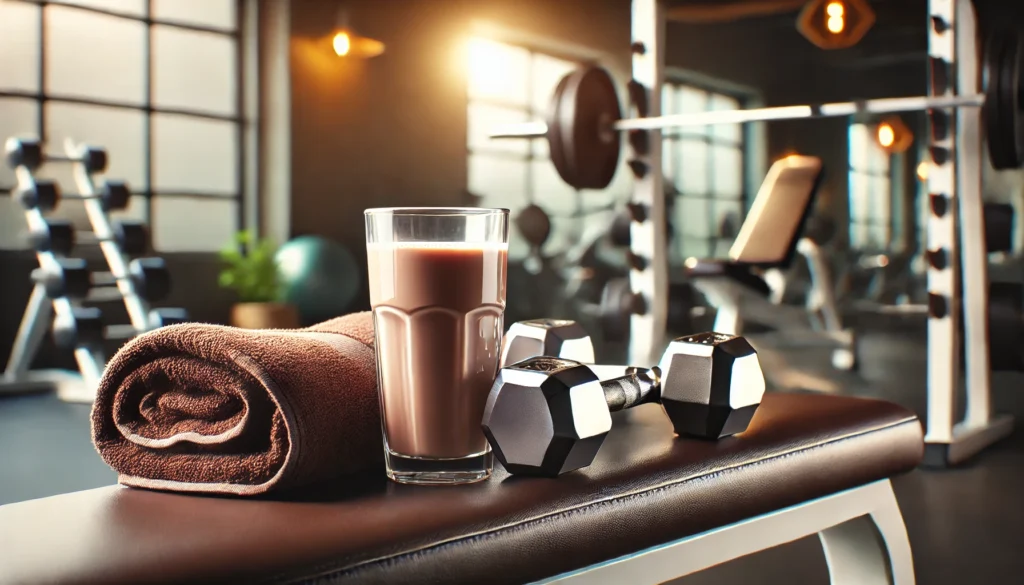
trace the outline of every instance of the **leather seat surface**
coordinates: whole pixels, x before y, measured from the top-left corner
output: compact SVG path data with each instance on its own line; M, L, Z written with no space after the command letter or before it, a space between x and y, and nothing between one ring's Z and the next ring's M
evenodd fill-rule
M724 277L729 278L751 289L765 297L769 296L771 291L769 285L759 275L752 273L750 265L721 260L709 259L698 259L692 258L687 261L684 274L690 279Z
M615 414L615 425L593 466L557 479L512 478L498 468L490 480L462 487L419 487L395 485L378 473L262 500L169 494L114 486L0 506L0 583L101 583L105 584L273 582L326 583L522 583L576 569L911 470L921 461L923 446L920 424L910 412L886 402L834 396L768 393L747 432L716 442L675 438L658 404Z

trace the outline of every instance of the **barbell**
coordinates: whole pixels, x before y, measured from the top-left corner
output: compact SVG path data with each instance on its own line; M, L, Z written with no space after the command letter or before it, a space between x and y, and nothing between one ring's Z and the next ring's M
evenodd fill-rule
M987 144L992 164L995 169L1017 169L1024 164L1024 46L1017 33L994 38L988 43L983 66L983 93L974 95L899 97L842 102L714 111L646 117L646 94L638 84L630 82L630 100L641 117L623 119L613 79L606 69L596 66L584 66L563 77L557 85L549 106L545 122L529 122L496 127L490 138L546 138L549 143L551 159L562 179L576 189L603 189L609 185L617 168L621 149L620 132L628 132L631 146L642 155L648 148L646 131L663 129L753 122L867 115L974 107L982 108ZM931 62L931 78L936 94L945 94L950 84L949 63L933 58ZM630 166L635 175L641 177L648 171L640 161L631 161Z

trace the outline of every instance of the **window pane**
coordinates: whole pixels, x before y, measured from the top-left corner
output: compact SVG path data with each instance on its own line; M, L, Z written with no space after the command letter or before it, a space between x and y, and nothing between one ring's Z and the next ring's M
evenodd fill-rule
M63 0L69 4L73 4L106 10L138 16L143 16L145 11L145 4L147 0Z
M168 191L182 190L232 194L237 192L237 137L236 126L232 123L197 119L179 115L153 114L153 167L155 190Z
M675 178L677 187L682 193L690 195L706 195L709 191L708 179L709 169L709 163L706 143L701 140L689 139L680 139L677 143L679 147Z
M707 258L712 256L711 244L708 239L688 238L679 238L679 253L681 258L688 258L692 257L701 258Z
M577 196L575 190L560 178L553 164L549 161L531 161L532 194L535 201L548 212L563 215L577 212Z
M867 221L870 216L870 184L866 176L860 173L850 173L849 201L850 209L850 219L851 223Z
M5 89L23 90L35 92L39 90L38 68L39 54L39 29L40 7L16 2L0 2L0 88Z
M717 196L738 197L743 194L743 154L742 149L722 146L713 146L713 157L714 182L713 191Z
M175 21L227 29L236 29L236 3L232 0L153 0L153 15L155 19Z
M661 106L661 110L664 115L669 115L678 113L678 105L676 97L677 93L676 86L667 83L662 86Z
M686 86L678 86L678 90L676 98L678 106L678 113L695 113L707 111L709 109L708 96L707 92L694 88ZM672 132L692 136L705 136L711 131L709 126L685 127Z
M143 80L145 69L143 54L146 30L142 23L52 5L47 7L46 83L48 92L106 100L142 104L145 98Z
M12 136L37 137L38 105L34 100L17 98L0 98L0 141ZM5 190L9 187L13 186L15 182L14 173L6 164L0 164L0 190ZM0 200L9 200L5 193L0 193Z
M662 140L662 155L663 175L667 184L676 180L676 171L674 164L678 158L678 154L679 146L675 140Z
M237 79L235 42L229 37L157 26L153 30L153 51L154 103L158 106L197 110L229 115L236 114Z
M489 138L490 132L500 125L527 121L525 111L505 108L484 103L470 102L468 107L467 118L468 145L470 149L479 149L489 151L499 151L518 154L526 156L530 143L526 140L511 139L507 140L494 140ZM537 142L546 142L539 139Z
M133 190L145 190L144 169L146 146L144 138L145 116L141 111L50 102L46 106L48 142L48 150L63 153L64 141L69 138L77 143L87 143L106 148L108 155L108 169L103 176L126 181ZM59 171L56 165L43 168L48 171ZM56 180L65 181L64 176L54 176ZM66 165L58 165L65 170L71 169ZM71 173L67 172L66 177L71 180Z
M127 208L123 210L113 211L109 212L110 218L115 221L145 221L145 198L142 196L133 196L130 200Z
M868 162L869 168L873 174L889 176L889 160L890 156L877 142L873 133L868 152Z
M712 236L711 221L711 205L709 200L704 198L687 196L680 196L676 201L674 212L674 228L677 234L685 238L706 238Z
M574 63L542 54L535 53L532 58L532 77L531 82L533 95L532 100L533 111L542 114L547 111L556 86L561 78L573 71L577 67Z
M471 154L468 163L468 182L470 192L483 197L482 207L507 207L514 212L524 206L526 201L526 161L482 154Z
M870 139L866 126L862 124L852 124L849 128L849 152L850 168L864 171L868 170L869 164L869 157Z
M480 38L472 38L468 44L468 58L467 80L468 94L471 99L488 99L510 104L527 106L529 99L527 92L529 85L529 52L525 49Z
M195 251L214 251L219 250L229 243L236 228L237 203L232 199L218 200L182 198L164 196L153 199L153 224L152 237L154 250L158 252Z
M713 136L718 139L727 140L739 143L742 138L742 126L739 124L719 124L711 127L711 131ZM712 94L710 98L710 110L735 110L740 108L740 104L738 100L730 96L718 94Z
M875 223L882 224L888 224L891 220L891 211L892 211L889 193L889 182L886 178L873 177L871 180L871 194L870 211L872 219Z

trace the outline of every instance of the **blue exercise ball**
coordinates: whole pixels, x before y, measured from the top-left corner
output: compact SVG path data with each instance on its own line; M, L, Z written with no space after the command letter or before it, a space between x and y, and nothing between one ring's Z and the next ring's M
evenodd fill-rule
M360 273L355 259L347 248L331 240L317 236L300 236L285 243L277 251L275 257L281 282L284 300L296 307L304 323L311 324L344 314L356 298L360 284Z

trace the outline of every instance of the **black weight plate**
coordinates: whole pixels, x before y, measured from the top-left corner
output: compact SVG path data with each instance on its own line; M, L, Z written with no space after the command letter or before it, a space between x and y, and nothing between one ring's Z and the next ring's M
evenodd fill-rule
M1024 114L1021 101L1021 83L1024 79L1021 69L1024 64L1024 46L1015 34L1004 34L992 38L988 43L985 56L985 102L982 112L991 163L996 170L1016 169L1024 165Z
M114 237L115 241L124 253L130 256L138 256L146 253L149 248L149 236L147 227L144 223L135 221L122 221L114 223L113 227Z
M129 273L138 295L146 301L157 301L163 299L171 292L171 276L163 259L158 257L133 259L129 264Z
M569 185L575 185L576 180L568 165L567 158L563 145L559 111L565 89L573 72L563 77L556 86L549 105L547 116L547 135L550 157L560 177Z
M515 219L515 224L525 241L533 248L540 248L548 240L551 230L551 223L548 214L540 207L534 204L531 204L521 210Z
M570 76L562 94L558 114L558 123L562 138L562 147L575 180L573 186L579 189L604 189L609 185L617 169L621 146L621 136L610 125L622 117L613 80L605 69L593 65L578 70Z
M986 251L990 253L997 252L1007 252L1012 251L1014 226L1015 219L1014 208L1011 204L1001 203L984 203L983 210Z
M629 337L631 317L633 313L634 298L628 278L618 278L607 281L602 293L600 307L600 321L605 339L611 341L625 341Z

